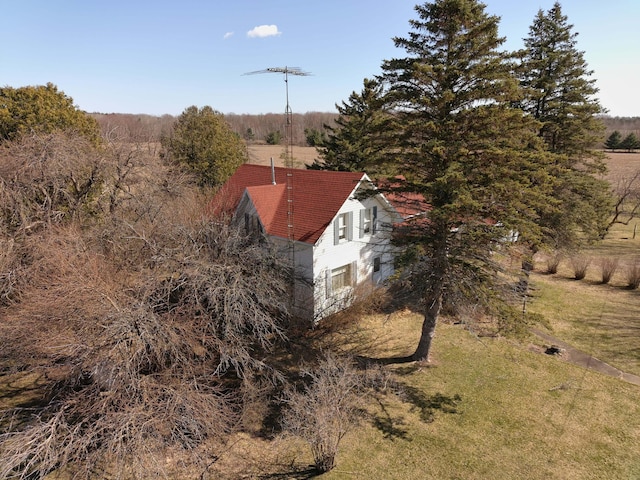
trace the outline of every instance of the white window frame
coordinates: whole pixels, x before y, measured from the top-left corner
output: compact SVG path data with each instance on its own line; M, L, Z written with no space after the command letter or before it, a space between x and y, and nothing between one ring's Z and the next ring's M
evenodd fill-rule
M374 235L377 230L377 206L374 206L360 210L360 226L359 237L361 238L367 235Z
M352 226L353 212L345 212L337 215L334 221L334 245L352 240Z
M357 262L355 261L332 269L330 268L326 270L326 298L329 298L346 290L355 286L357 281ZM339 276L342 279L338 282Z
M350 286L351 280L351 264L347 264L331 270L331 286L332 292L336 293Z

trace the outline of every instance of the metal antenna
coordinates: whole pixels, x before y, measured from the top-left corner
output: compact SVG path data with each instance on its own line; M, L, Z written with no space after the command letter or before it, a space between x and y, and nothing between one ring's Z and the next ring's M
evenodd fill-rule
M288 75L303 76L308 76L312 74L306 72L297 67L272 67L262 70L245 73L245 75L261 74L266 73L277 73L284 74L285 87L286 93L285 122L285 166L287 170L287 183L286 187L287 191L287 229L288 239L290 243L292 260L293 262L295 253L293 248L294 238L294 223L293 218L294 214L293 205L293 127L292 111L289 102Z
M295 273L296 269L295 260L294 215L293 194L293 127L292 111L289 102L288 75L303 76L311 75L297 67L273 67L262 70L245 73L245 75L261 74L266 73L275 73L284 74L286 96L285 119L285 156L286 180L287 204L287 227L288 247L291 264L291 290L290 299L292 311L295 311L296 306L295 283Z

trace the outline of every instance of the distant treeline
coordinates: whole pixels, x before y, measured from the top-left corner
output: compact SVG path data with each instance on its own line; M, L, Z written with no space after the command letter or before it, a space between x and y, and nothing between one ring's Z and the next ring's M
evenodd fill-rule
M614 131L619 131L623 137L633 132L636 136L640 137L640 117L614 117L606 116L601 118L606 127L606 136L610 135Z
M115 113L109 114L95 113L91 115L98 120L104 134L124 141L141 142L158 142L161 136L169 134L176 117L170 115L156 116L141 114L125 114ZM249 143L267 143L268 139L280 138L281 143L285 141L285 113L269 113L267 114L226 114L225 118L233 130ZM303 146L307 144L308 133L312 131L323 132L325 125L333 125L338 113L326 112L308 112L303 114L294 113L292 127L293 141L295 145ZM619 131L623 136L633 133L640 138L640 117L615 117L605 116L601 118L606 128L604 140L615 130Z
M172 126L177 117L169 115L157 116L142 114L128 114L114 113L108 114L95 113L91 114L100 124L103 134L110 138L134 142L158 142L162 135L168 135L171 131ZM252 115L248 114L226 114L225 118L233 130L249 143L267 143L267 139L280 138L281 142L285 142L286 118L284 113L273 113ZM307 134L312 131L323 132L325 124L332 125L338 113L318 112L308 112L308 113L292 115L292 131L294 144L301 146L307 145Z

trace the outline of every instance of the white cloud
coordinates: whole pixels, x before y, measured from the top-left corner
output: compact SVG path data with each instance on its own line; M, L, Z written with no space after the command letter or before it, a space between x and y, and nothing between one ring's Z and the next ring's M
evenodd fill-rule
M232 35L233 37L234 32L226 32L223 37L224 41L225 40L231 37Z
M261 25L255 27L251 30L247 32L247 36L251 38L262 38L281 35L281 33L276 25Z

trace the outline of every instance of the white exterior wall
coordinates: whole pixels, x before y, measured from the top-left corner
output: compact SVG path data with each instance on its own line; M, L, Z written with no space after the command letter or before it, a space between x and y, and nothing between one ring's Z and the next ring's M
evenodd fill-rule
M379 195L360 200L351 197L340 209L334 221L343 213L350 213L351 219L349 239L335 243L335 232L333 222L320 238L314 248L313 270L315 307L314 316L315 321L344 308L350 304L354 297L355 290L361 289L360 293L366 293L389 277L393 272L393 257L390 244L390 226L393 220L386 202ZM348 264L356 266L352 276L354 286L348 287L336 292L331 291L331 271ZM376 207L377 213L375 234L361 234L360 223L361 210ZM373 270L375 256L380 258L380 271L374 274Z
M311 320L313 318L315 309L314 302L313 270L313 256L314 250L313 245L300 242L294 242L294 257L296 281L294 287L294 299L295 301L293 306L294 312L299 317ZM289 248L288 242L283 239L277 239L285 248Z

